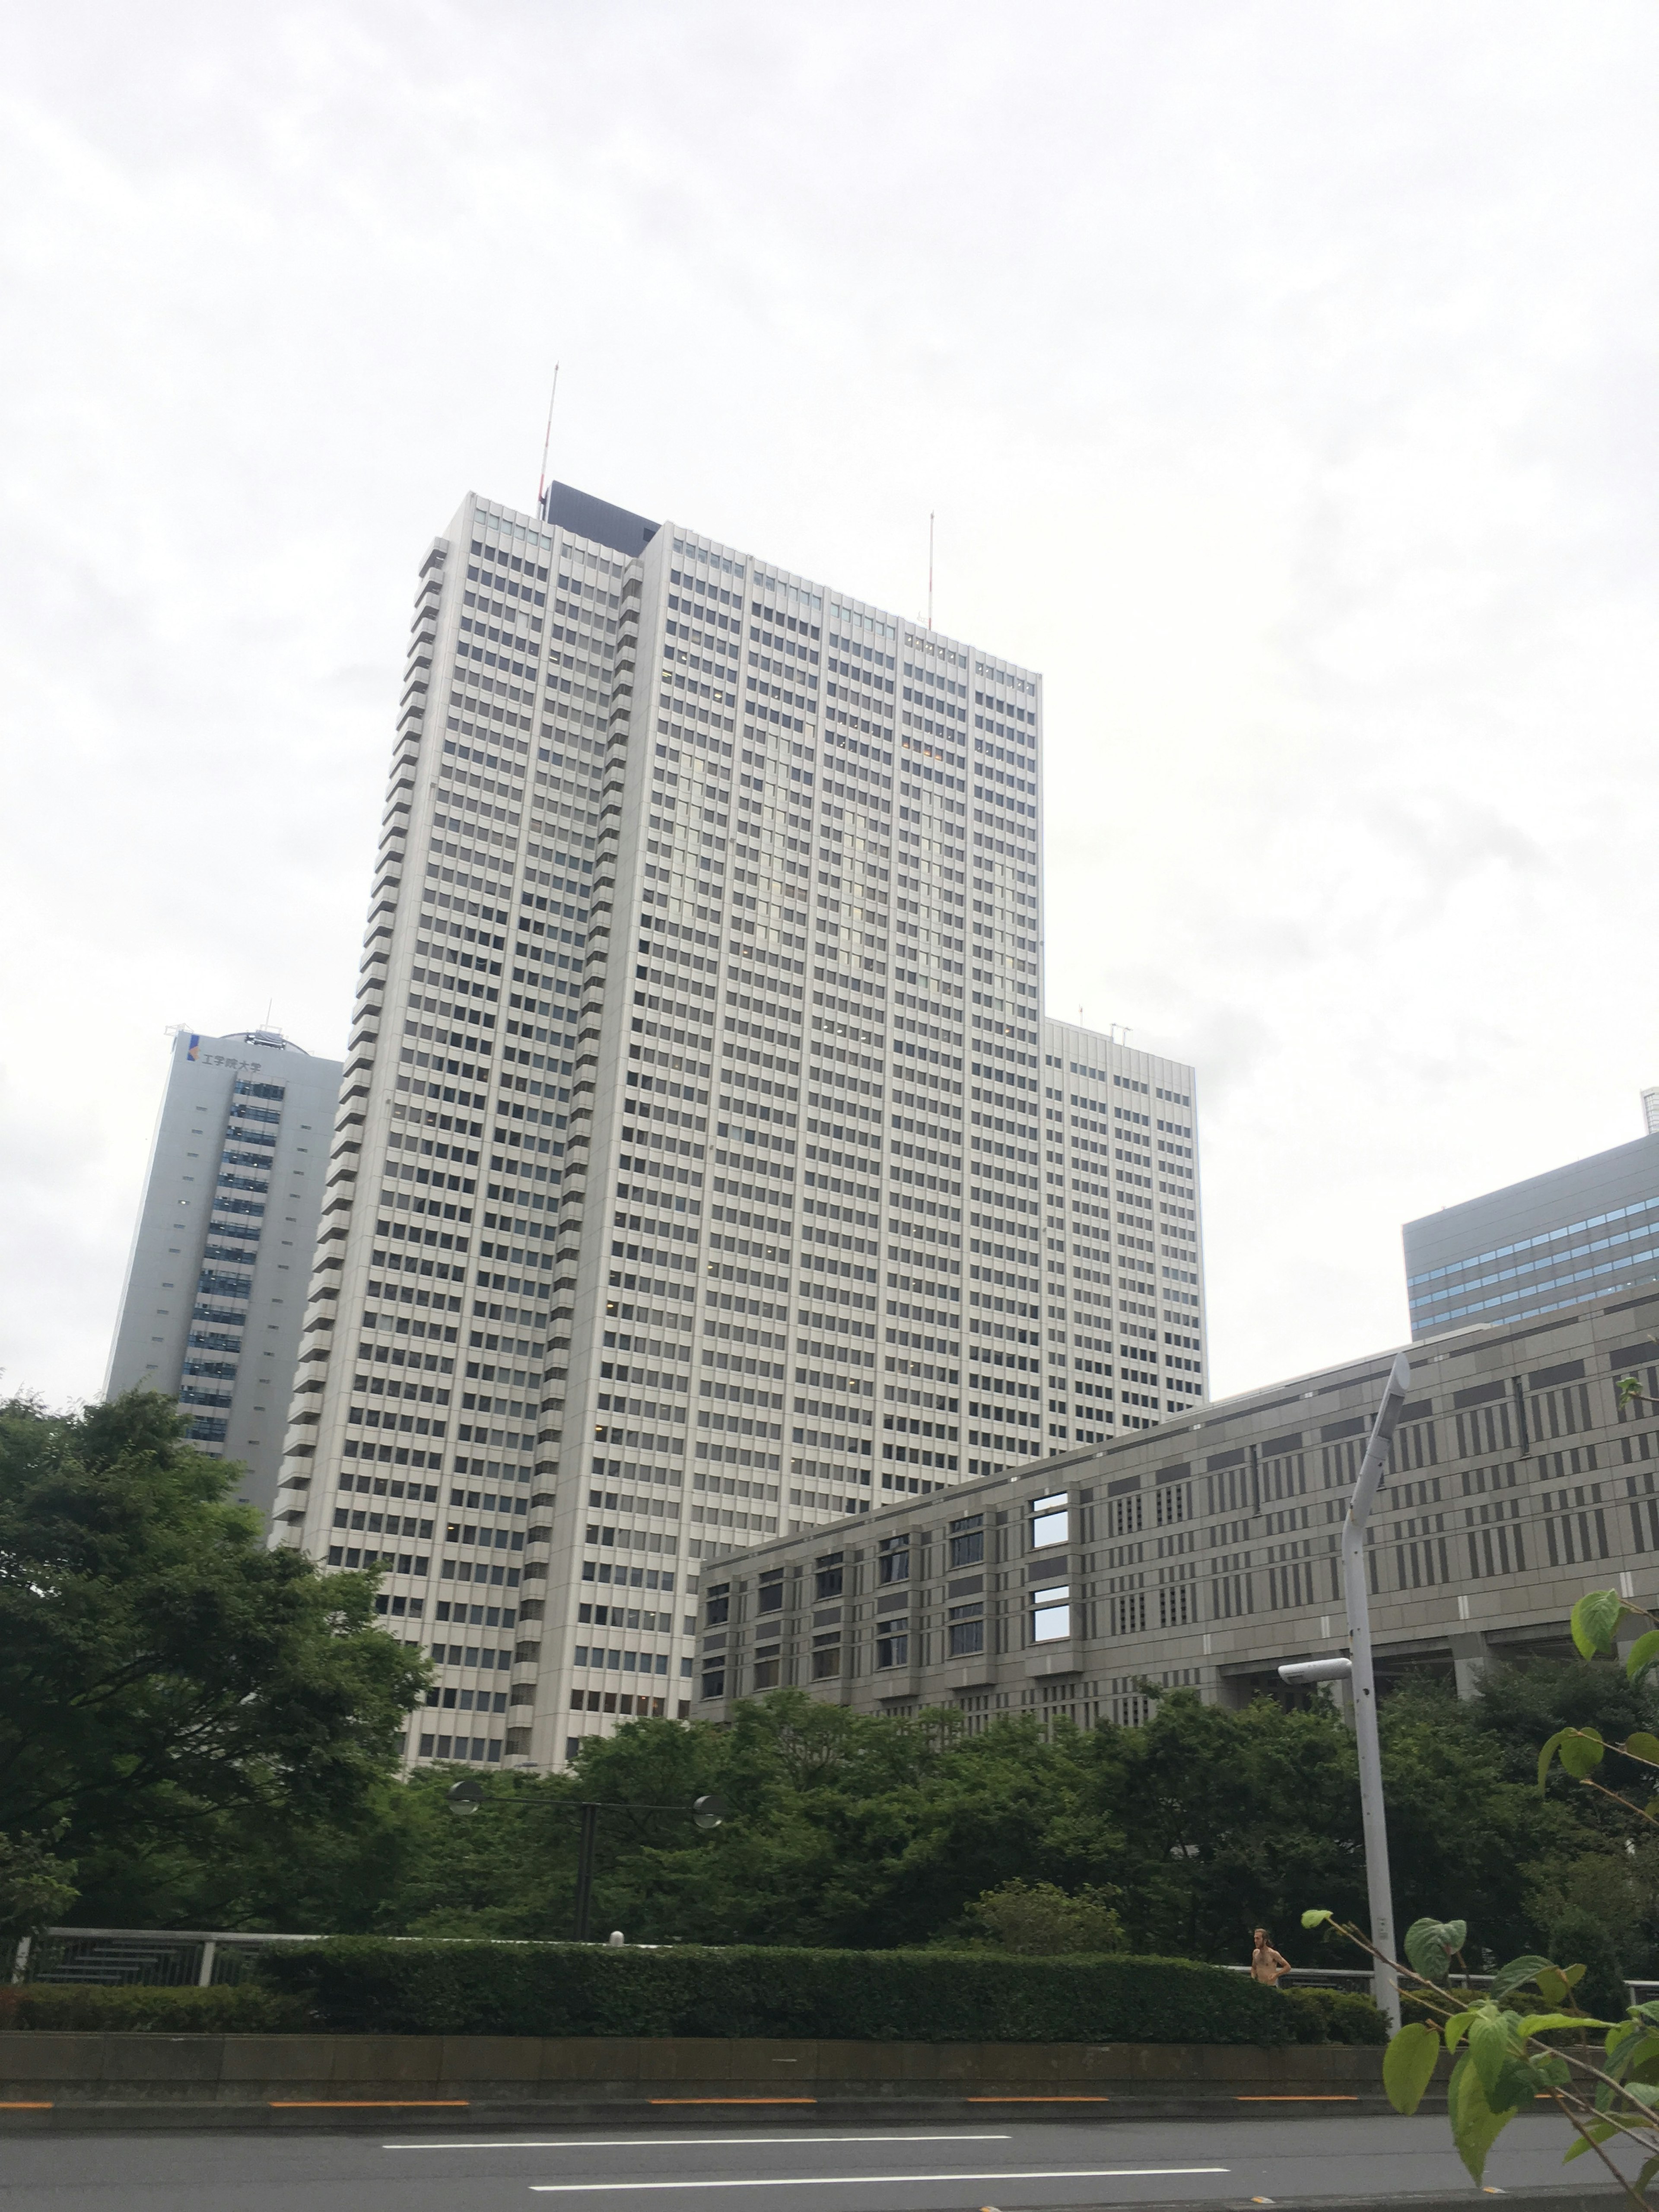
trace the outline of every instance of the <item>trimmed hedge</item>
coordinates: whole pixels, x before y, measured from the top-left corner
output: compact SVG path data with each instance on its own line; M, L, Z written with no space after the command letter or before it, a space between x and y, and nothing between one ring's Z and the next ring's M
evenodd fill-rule
M0 2027L42 2031L197 2033L303 2033L311 2023L305 2000L254 1982L205 1988L46 1984L0 1986Z
M605 2037L696 2037L944 2042L1109 2042L1265 2045L1382 2038L1352 2032L1364 1999L1305 2003L1328 1992L1276 1993L1226 1969L1184 1960L1119 1956L1041 1958L935 1951L841 1951L766 1948L625 1949L596 1946L404 1941L350 1936L265 1954L260 1973L273 1987L304 2002L315 2026L338 2032Z
M1286 1985L1278 1994L1295 2008L1306 2024L1306 2032L1298 2032L1294 2039L1298 2042L1382 2045L1389 2040L1388 2021L1370 1996L1360 1992Z

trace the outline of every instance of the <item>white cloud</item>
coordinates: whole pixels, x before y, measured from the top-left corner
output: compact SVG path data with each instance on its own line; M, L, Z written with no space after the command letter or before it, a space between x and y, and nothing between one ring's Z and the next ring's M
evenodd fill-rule
M1048 679L1050 999L1200 1060L1217 1380L1234 1387L1378 1343L1404 1328L1397 1226L1407 1216L1636 1133L1635 1089L1659 1071L1640 975L1649 925L1656 561L1651 405L1659 27L1639 7L1159 5L846 5L816 17L726 0L605 12L550 3L116 8L73 1L15 21L0 139L9 341L0 363L7 468L0 586L9 690L0 886L9 943L0 1042L0 1352L11 1380L65 1398L98 1385L164 1061L163 1025L277 1020L317 1050L342 1045L408 605L421 550L467 488L529 503L552 361L563 362L555 465L567 479L915 611L936 509L940 623L1042 667Z

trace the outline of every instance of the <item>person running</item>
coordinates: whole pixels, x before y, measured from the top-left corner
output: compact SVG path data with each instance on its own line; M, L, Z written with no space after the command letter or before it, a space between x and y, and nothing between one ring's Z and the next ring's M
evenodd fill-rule
M1259 1927L1254 1930L1252 1959L1250 1967L1251 1978L1259 1984L1268 1988L1277 1988L1281 1974L1290 1970L1290 1962L1273 1947L1264 1929Z

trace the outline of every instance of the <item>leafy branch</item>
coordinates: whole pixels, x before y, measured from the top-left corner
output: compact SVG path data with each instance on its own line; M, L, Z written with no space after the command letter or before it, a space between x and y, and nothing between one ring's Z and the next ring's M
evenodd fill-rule
M1395 1974L1429 2017L1407 2023L1389 2040L1383 2063L1384 2089L1398 2112L1414 2113L1429 2087L1443 2051L1455 2056L1446 2093L1455 2147L1478 2185L1492 2146L1510 2120L1542 2098L1553 2100L1576 2132L1566 2160L1594 2152L1639 2212L1651 2212L1646 2192L1659 2173L1659 2002L1632 2006L1618 2022L1591 2018L1578 2007L1572 1993L1587 1970L1528 1954L1501 1966L1480 1996L1447 1986L1455 1961L1466 1972L1467 1923L1419 1918L1404 1936L1407 1965L1385 1957L1359 1928L1316 1908L1301 1916L1304 1929L1329 1925ZM1537 1773L1540 1794L1555 1760L1571 1778L1617 1802L1638 1820L1659 1828L1659 1795L1639 1803L1594 1778L1611 1753L1649 1772L1659 1772L1659 1735L1637 1729L1621 1743L1608 1743L1594 1728L1566 1728L1552 1735L1540 1752ZM1649 1622L1626 1657L1626 1673L1638 1685L1659 1662L1659 1620L1610 1589L1585 1593L1572 1608L1571 1633L1580 1656L1588 1661L1614 1649L1620 1627L1632 1617ZM1643 2157L1634 2181L1620 2172L1606 2147L1628 2142ZM1631 1377L1620 1388L1620 1403L1642 1396ZM1602 2036L1602 2062L1592 2060L1586 2038ZM1567 2033L1582 2040L1564 2051L1547 2039ZM1541 2009L1528 2009L1527 1992L1534 1992Z
M1462 1963L1467 1923L1420 1919L1406 1933L1407 1966L1386 1957L1360 1929L1320 1908L1302 1914L1304 1928L1330 1926L1395 1973L1434 2018L1407 2023L1389 2041L1383 2059L1383 2087L1396 2111L1413 2114L1430 2085L1443 2050L1456 2056L1446 2094L1455 2147L1477 2185L1483 2180L1486 2160L1504 2127L1542 2096L1553 2100L1580 2136L1565 2155L1569 2160L1593 2148L1641 2212L1650 2212L1642 2192L1659 2167L1659 2136L1653 2107L1659 2103L1659 2002L1632 2008L1625 2021L1595 2020L1577 2007L1571 1993L1586 1972L1583 1964L1563 1967L1537 1955L1522 1955L1501 1967L1480 1997L1444 1985L1454 1960ZM1542 2039L1562 2033L1604 2033L1607 2065L1595 2065L1578 2050L1559 2051ZM1620 2136L1630 2137L1645 2154L1640 2177L1632 2185L1601 2147ZM1545 2009L1522 2011L1504 2001L1534 1990Z

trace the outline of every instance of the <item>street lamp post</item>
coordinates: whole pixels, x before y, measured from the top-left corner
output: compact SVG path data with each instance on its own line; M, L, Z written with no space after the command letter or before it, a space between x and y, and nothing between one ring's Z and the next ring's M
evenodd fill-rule
M599 1815L605 1809L688 1813L699 1830L710 1831L720 1826L726 1816L726 1802L716 1795L703 1795L693 1801L691 1806L623 1803L611 1807L602 1802L583 1802L578 1805L579 1820L578 1869L574 1911L574 1940L581 1943L588 1940L593 1871Z
M721 1797L708 1793L695 1799L690 1806L602 1801L580 1801L574 1808L578 1814L578 1864L574 1909L574 1940L582 1943L588 1940L599 1817L601 1810L669 1812L690 1816L697 1828L707 1832L722 1825L727 1810ZM481 1783L471 1777L458 1780L446 1794L451 1811L460 1817L476 1814L485 1799Z
M1352 1684L1372 1943L1380 1955L1372 1970L1374 1998L1396 2032L1401 2025L1400 1994L1392 1968L1383 1962L1395 1955L1392 1899L1369 1617L1369 1589L1365 1553L1365 1530L1409 1387L1409 1363L1402 1352L1395 1356L1356 1480L1341 1538L1342 1575L1351 1656L1286 1664L1278 1669L1283 1680L1297 1684L1348 1678Z

